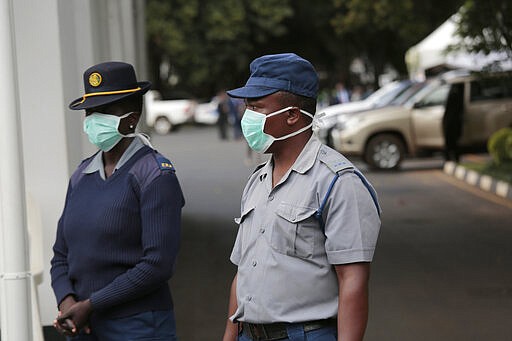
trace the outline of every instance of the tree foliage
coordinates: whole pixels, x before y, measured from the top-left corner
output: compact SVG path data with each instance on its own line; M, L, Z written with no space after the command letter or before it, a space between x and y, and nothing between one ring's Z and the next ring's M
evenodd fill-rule
M255 57L268 53L294 52L312 61L321 76L321 85L327 87L339 80L352 81L350 63L357 57L363 60L368 70L378 76L388 64L405 75L404 53L407 49L425 37L458 9L464 0L432 0L428 1L402 0L324 0L313 2L306 0L147 0L147 27L150 67L155 88L165 92L182 90L200 97L210 96L219 88L239 86L247 79L249 62Z
M457 34L463 38L457 48L461 48L471 52L481 52L488 54L493 51L506 52L512 59L512 2L509 0L466 0L459 14Z
M349 42L356 47L360 55L364 56L372 65L377 76L382 72L385 65L389 64L402 74L406 73L404 58L405 51L429 34L459 8L461 0L435 0L425 1L403 0L379 0L375 1L359 0L333 0L336 10L335 15L332 20L332 25L340 38Z
M156 0L147 0L147 29L151 71L155 82L155 87L167 92L170 87L160 69L163 62L169 63L169 70L164 73L181 80L179 88L193 94L212 93L222 87L236 83L240 78L241 74L245 75L255 47L263 45L272 37L280 36L287 32L287 27L283 25L283 20L293 14L288 0L174 0L170 1Z

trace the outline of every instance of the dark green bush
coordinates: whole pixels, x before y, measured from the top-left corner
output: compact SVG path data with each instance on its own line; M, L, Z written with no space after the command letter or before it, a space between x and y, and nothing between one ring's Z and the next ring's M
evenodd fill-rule
M493 134L490 138L488 142L488 150L493 159L494 163L497 165L502 165L503 163L512 161L512 128L502 128Z

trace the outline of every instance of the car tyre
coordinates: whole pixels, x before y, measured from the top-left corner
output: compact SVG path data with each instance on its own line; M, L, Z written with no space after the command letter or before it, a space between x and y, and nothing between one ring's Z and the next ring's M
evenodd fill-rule
M398 136L390 134L380 134L371 138L367 144L364 155L364 158L370 167L377 169L397 169L400 165L404 157L405 151L405 146L403 141Z
M160 135L165 135L169 133L172 129L173 127L171 123L166 117L160 116L155 120L154 125L153 127L156 133Z

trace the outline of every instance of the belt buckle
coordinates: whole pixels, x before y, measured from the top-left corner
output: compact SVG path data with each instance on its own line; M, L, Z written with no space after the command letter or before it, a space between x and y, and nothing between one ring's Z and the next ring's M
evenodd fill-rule
M249 326L251 336L256 340L265 340L269 338L265 328L263 325L254 324L250 323Z
M250 334L253 339L258 340L260 339L260 337L256 324L249 323L248 325Z

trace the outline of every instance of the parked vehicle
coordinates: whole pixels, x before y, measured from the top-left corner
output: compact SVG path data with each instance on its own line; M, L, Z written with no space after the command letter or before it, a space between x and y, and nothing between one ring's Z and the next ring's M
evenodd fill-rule
M153 90L145 94L145 99L144 97L146 122L148 126L153 128L156 133L164 135L168 133L176 127L193 120L195 110L197 105L195 101L186 99L170 100L162 100L160 95L157 91Z
M459 143L465 150L483 149L491 134L502 127L512 126L512 76L508 73L489 75L459 75L451 73L432 81L401 106L392 106L360 113L338 124L331 134L334 148L345 154L362 156L364 161L374 168L383 169L398 168L406 155L420 156L444 149L444 137L442 133L442 121L446 99L451 84L464 84L464 114L463 133Z
M211 101L204 103L199 103L196 108L194 115L194 122L198 124L209 125L213 125L217 123L218 117L218 101L217 97L213 97Z
M338 119L344 120L343 115L369 110L386 106L398 96L410 87L414 83L408 80L402 81L395 81L387 84L363 100L333 105L317 111L318 123L315 132L322 142L332 146L332 143L330 139L330 132L338 121Z

